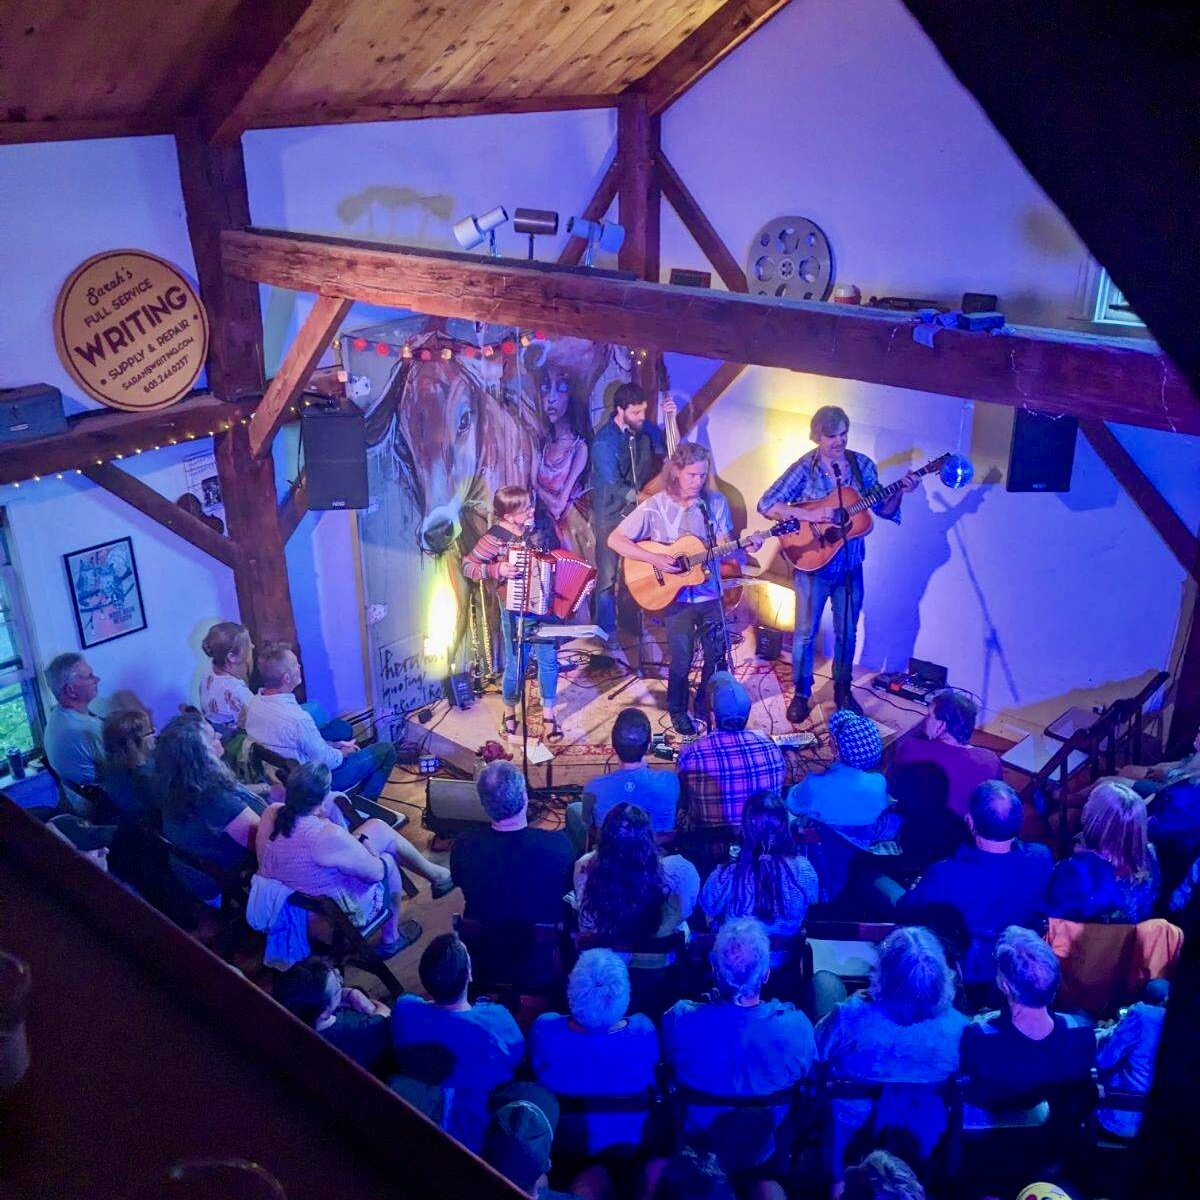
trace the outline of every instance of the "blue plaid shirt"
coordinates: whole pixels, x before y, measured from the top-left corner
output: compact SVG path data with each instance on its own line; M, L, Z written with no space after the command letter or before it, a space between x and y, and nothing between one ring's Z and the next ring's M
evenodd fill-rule
M795 461L765 492L758 504L759 513L766 516L771 508L778 504L798 504L827 498L837 490L837 481L820 460L819 451L814 449ZM846 455L851 464L850 478L842 482L863 495L879 485L877 466L868 456L848 449ZM828 577L839 576L845 571L860 567L865 557L866 537L849 540L817 574ZM884 518L899 523L902 518L898 509ZM878 515L884 501L871 509Z

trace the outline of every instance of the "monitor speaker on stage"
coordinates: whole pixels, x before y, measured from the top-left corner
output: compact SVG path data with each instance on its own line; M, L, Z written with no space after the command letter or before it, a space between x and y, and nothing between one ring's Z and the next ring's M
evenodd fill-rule
M307 484L307 507L312 510L362 509L368 507L368 488L365 419L357 407L348 403L339 405L335 402L331 407L312 406L304 409L301 418L301 436Z
M1005 490L1012 492L1044 491L1049 492L1066 492L1070 490L1078 422L1075 417L1017 409L1014 422Z
M431 778L427 780L426 807L422 824L440 837L451 837L471 829L490 828L491 821L479 798L475 782L471 780Z

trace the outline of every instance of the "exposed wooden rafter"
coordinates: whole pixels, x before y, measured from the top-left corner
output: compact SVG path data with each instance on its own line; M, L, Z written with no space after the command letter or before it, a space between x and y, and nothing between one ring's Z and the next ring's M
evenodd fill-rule
M625 238L618 253L620 269L632 271L641 279L658 282L660 269L660 195L655 166L660 146L661 121L648 111L644 97L632 94L621 97L618 108L616 161L619 165L618 186L618 220L625 229Z
M1104 423L1092 420L1083 420L1079 426L1095 451L1154 528L1186 571L1195 576L1200 567L1200 542L1137 464L1133 457Z
M157 135L171 132L172 122L170 117L161 113L143 116L135 115L105 118L29 121L9 118L0 122L0 145L10 145Z
M785 6L788 0L728 0L725 4L629 89L644 95L650 114L659 114Z
M319 293L442 316L543 328L551 332L804 372L1163 429L1200 433L1200 407L1174 366L1154 347L1016 327L1003 336L978 335L950 329L939 332L934 350L912 342L912 318L883 311L679 288L558 269L552 266L430 252L338 239L251 230L222 234L223 262L233 276L298 291Z
M302 472L290 487L288 492L278 507L278 519L281 536L285 544L291 537L308 510L308 489L307 476Z
M84 476L193 545L204 553L232 568L239 566L239 556L236 544L140 480L110 462L83 468Z
M660 148L657 158L657 173L662 193L729 290L744 293L749 292L745 274L681 178Z
M229 21L231 37L219 59L219 71L204 84L198 100L202 130L207 140L216 145L231 145L248 126L257 99L269 96L316 39L324 36L328 25L335 24L344 14L351 0L243 0ZM316 17L302 24L303 17Z
M0 446L0 484L25 481L35 475L50 476L129 457L166 446L215 435L249 417L253 404L228 405L208 393L196 393L170 407L146 413L125 412L102 408L70 418L66 433Z
M678 423L682 437L692 432L715 403L746 369L746 364L725 362L721 363L705 383L696 391L680 414Z
M270 450L275 434L284 422L312 374L320 358L330 345L353 301L345 298L320 295L288 350L260 405L251 420L250 433L250 450L255 457L261 457Z

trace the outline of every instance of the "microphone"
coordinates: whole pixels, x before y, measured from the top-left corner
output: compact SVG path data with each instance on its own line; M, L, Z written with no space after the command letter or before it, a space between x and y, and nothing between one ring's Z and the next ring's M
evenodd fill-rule
M835 479L840 482L842 477L840 465L836 462L832 464L832 469Z

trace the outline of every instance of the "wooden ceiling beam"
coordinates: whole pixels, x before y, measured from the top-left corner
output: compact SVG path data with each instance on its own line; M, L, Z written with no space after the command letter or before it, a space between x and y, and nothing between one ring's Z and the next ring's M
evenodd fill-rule
M207 393L195 393L171 407L143 414L102 408L70 418L67 432L41 438L0 445L0 484L22 482L38 475L45 477L131 457L166 446L212 436L248 418L254 404L230 405Z
M0 145L11 145L158 135L171 132L172 122L169 116L157 114L145 117L134 115L96 119L23 121L10 119L0 122Z
M111 463L83 467L84 476L216 560L234 569L241 564L237 545L139 479Z
M1142 470L1129 452L1104 422L1084 419L1080 424L1081 430L1097 454L1157 532L1185 570L1194 577L1200 578L1200 542Z
M344 17L352 0L243 0L229 21L231 36L217 60L220 70L203 86L195 101L205 139L215 146L229 146L236 142L249 125L256 103L268 99L308 50Z
M349 123L382 122L465 116L565 111L615 107L617 98L611 95L546 95L504 98L465 98L428 102L407 100L372 101L349 105L323 105L319 108L293 111L262 111L250 114L247 127L254 129L318 126Z
M655 167L660 146L661 118L649 114L644 97L631 94L620 97L618 108L616 161L619 165L618 188L618 220L625 230L625 238L618 253L620 269L631 271L642 279L658 283L660 271L660 194Z
M692 396L688 403L679 414L678 423L681 436L686 436L693 431L715 403L746 369L746 364L726 362L720 364L710 377Z
M306 473L302 472L292 484L287 494L278 506L278 520L281 538L285 544L295 532L299 524L308 511L308 482Z
M285 421L311 376L321 356L327 349L353 303L352 299L320 295L288 350L260 405L251 419L249 444L252 455L258 459L269 451L275 434Z
M657 172L662 193L728 289L735 292L748 293L748 283L744 272L676 171L660 148L657 158Z
M620 180L620 166L615 152L613 158L601 179L594 194L579 215L586 220L595 222L604 218L617 194ZM557 260L558 265L577 266L582 260L587 244L583 237L569 236Z
M911 316L885 311L666 286L542 264L427 251L335 238L249 230L222 234L223 266L235 277L302 292L312 292L428 314L543 328L550 332L866 382L1187 433L1200 433L1200 407L1176 368L1153 346L1015 326L999 337L942 329L932 350L913 342Z
M783 8L789 0L728 0L725 4L627 90L644 95L650 114L659 114Z

